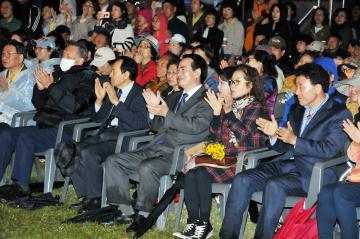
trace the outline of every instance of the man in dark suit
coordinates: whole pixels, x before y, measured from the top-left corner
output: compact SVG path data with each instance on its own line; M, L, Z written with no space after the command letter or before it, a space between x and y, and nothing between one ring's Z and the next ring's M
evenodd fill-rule
M248 170L238 174L234 179L227 203L225 216L220 233L220 238L238 238L242 216L250 201L252 193L258 191L263 191L263 203L258 221L254 238L270 239L274 236L274 232L279 220L287 196L306 196L308 189L312 170L315 163L331 159L341 154L348 136L343 132L342 123L344 119L351 119L351 113L343 106L338 104L326 94L329 86L329 75L321 66L310 63L300 67L296 74L296 94L300 102L292 107L287 128L279 127L273 115L271 121L260 118L256 122L260 130L270 137L270 143L275 150L284 154L267 163L261 163L257 168ZM334 167L326 170L323 184L333 183L336 179Z
M84 66L87 56L87 50L84 45L76 42L69 42L63 53L63 57L59 67L55 67L55 71L51 75L39 68L34 71L36 82L33 91L32 102L37 111L35 116L36 126L31 126L5 129L0 132L0 179L12 157L12 153L16 151L12 176L12 180L17 181L5 192L0 197L4 196L4 198L9 200L15 197L25 196L29 194L29 185L31 174L34 153L41 152L54 147L58 131L57 127L61 121L87 117L92 115L92 107L95 101L94 88L94 80L96 76L95 72L88 66ZM63 141L70 140L71 134L67 129L63 134Z
M207 139L209 132L209 128L212 117L212 112L209 106L204 99L205 89L202 84L206 78L207 68L205 61L199 56L192 54L190 55L185 55L179 64L177 73L179 86L183 89L183 93L173 101L167 103L161 98L159 92L156 96L149 91L145 91L144 95L151 118L158 124L152 128L157 128L158 132L153 140L147 145L142 147L135 151L127 153L116 154L109 157L106 162L106 183L108 204L118 205L122 213L121 216L106 223L113 223L124 224L133 222L127 230L130 231L135 230L148 215L153 208L158 191L161 176L168 174L172 163L172 155L175 147L184 144L195 143ZM131 199L129 193L129 174L139 174L139 181L135 209L131 205ZM138 211L136 215L134 209Z
M101 204L101 196L103 172L101 164L107 157L115 152L118 133L144 129L148 127L148 113L145 101L142 95L142 88L134 82L137 75L137 65L135 61L128 57L122 57L113 62L111 76L111 82L104 82L102 85L97 77L95 84L95 88L96 98L95 107L96 115L92 120L96 122L101 122L101 126L98 134L87 139L77 144L78 158L76 158L78 165L70 175L75 189L78 196L84 199L81 203L73 205L73 208L77 209L81 212L94 209L99 208Z

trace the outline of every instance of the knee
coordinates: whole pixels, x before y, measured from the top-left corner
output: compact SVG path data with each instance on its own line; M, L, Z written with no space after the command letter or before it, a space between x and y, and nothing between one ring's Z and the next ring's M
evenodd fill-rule
M247 190L250 186L252 181L250 177L248 177L246 173L238 173L234 178L232 184L232 188L238 188L245 189Z
M281 186L279 184L276 179L272 179L270 178L266 183L265 190L265 194L273 194L279 196L285 193L285 192Z
M142 162L139 167L138 171L140 176L152 175L153 174L155 170L152 164L151 163L143 162Z

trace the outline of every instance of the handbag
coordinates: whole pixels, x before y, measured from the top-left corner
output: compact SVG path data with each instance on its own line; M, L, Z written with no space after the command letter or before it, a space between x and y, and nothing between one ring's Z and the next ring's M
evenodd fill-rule
M273 239L318 239L318 233L316 217L312 218L313 215L316 209L316 205L312 207L312 208L308 210L304 209L305 198L302 198L290 211L286 218L282 227L278 230Z

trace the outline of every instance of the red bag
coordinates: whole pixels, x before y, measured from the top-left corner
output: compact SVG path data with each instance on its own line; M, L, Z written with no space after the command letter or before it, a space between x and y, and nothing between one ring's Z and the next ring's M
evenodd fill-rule
M291 209L285 220L283 225L280 229L276 234L273 239L318 239L318 233L316 217L312 218L311 217L314 213L316 209L316 204L310 210L305 210L303 206L304 206L305 198L303 198Z

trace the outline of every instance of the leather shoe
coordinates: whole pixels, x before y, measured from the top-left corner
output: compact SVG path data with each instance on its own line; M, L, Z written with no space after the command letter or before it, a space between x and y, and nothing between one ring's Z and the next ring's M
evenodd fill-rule
M101 198L93 198L91 199L85 200L83 205L78 210L78 211L80 214L88 211L101 208Z
M77 203L71 204L70 207L72 209L78 210L83 207L83 206L88 200L87 201L86 197L83 197L81 201Z
M9 187L0 194L0 202L5 203L7 203L16 200L20 198L29 197L30 195L30 191L24 191L18 184L14 184L10 187Z
M134 220L135 214L131 215L126 215L122 213L119 215L117 215L111 218L110 220L104 221L101 222L102 225L110 225L125 224L129 224L133 222Z
M137 231L137 229L143 222L146 218L143 216L139 214L135 214L134 220L133 221L130 226L126 229L126 232L133 232Z

